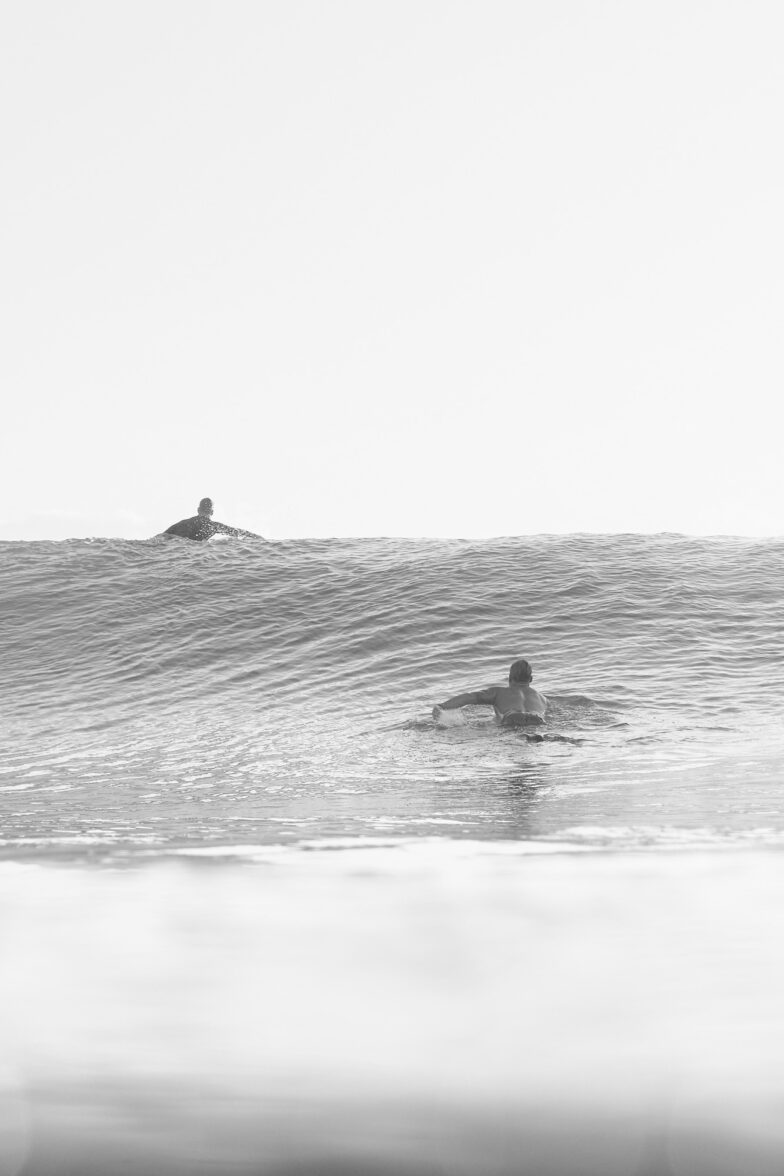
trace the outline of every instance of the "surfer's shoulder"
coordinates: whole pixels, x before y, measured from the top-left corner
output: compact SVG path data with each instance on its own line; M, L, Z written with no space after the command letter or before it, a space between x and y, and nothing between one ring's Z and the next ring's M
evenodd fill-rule
M181 520L170 526L162 534L184 537L189 537L189 532L196 519L190 518Z
M191 540L202 541L209 539L214 533L214 526L208 517L199 514L190 518L181 520L165 530L163 534L181 537Z

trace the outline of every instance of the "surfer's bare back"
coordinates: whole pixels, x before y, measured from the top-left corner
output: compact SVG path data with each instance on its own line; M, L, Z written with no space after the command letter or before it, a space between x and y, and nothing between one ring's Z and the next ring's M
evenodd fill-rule
M163 532L164 535L181 537L196 541L206 541L216 534L227 534L235 536L261 539L262 537L246 530L235 528L213 520L213 503L210 498L206 497L200 501L197 515L180 521L172 525Z
M469 705L490 705L494 707L496 719L503 726L525 726L544 723L548 699L530 685L533 677L531 666L525 659L514 661L510 669L508 686L491 687L478 691L463 693L433 707L432 715L437 721L443 710L454 709Z

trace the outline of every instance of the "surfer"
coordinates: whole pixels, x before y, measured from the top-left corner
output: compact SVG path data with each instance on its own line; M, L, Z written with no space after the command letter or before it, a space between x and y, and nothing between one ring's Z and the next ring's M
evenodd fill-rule
M200 501L197 515L180 521L172 525L163 532L164 535L178 536L196 541L205 541L219 533L242 537L263 538L253 533L212 520L213 504L211 498L205 497Z
M494 707L496 720L502 727L530 726L544 723L547 706L547 700L542 694L531 686L533 676L530 663L522 658L514 662L510 668L508 686L492 687L483 690L461 694L433 707L433 719L439 720L442 710L454 709L469 705L490 705Z

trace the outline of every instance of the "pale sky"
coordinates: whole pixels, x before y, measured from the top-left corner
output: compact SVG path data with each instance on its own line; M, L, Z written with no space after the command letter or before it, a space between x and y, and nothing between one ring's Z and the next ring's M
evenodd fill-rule
M355 535L468 536L584 531L784 534L784 491L779 420L784 370L784 4L751 0L518 0L91 1L6 0L0 9L0 278L3 489L0 538L147 537L194 511L201 496L214 497L216 518L276 538Z

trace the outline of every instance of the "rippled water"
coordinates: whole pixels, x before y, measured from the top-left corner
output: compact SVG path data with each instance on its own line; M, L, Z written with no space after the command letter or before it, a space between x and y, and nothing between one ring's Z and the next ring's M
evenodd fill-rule
M378 540L280 544L88 541L4 545L2 583L7 753L2 757L6 853L131 854L193 846L378 835L549 838L618 845L777 839L784 825L779 799L784 695L784 605L780 588L781 543L624 536L520 539L483 543ZM435 727L430 706L451 694L503 681L510 662L520 655L533 661L536 683L552 700L547 741L538 744L497 729L488 710L469 710L461 727Z
M535 537L482 542L379 540L281 543L104 540L0 544L3 745L0 757L0 907L8 958L0 979L0 1110L0 1173L50 1174L66 1152L81 1171L129 1170L293 1172L695 1172L780 1171L784 1146L775 1111L781 1097L782 894L784 650L783 541L659 536ZM542 742L496 727L491 711L473 708L436 725L430 708L451 694L503 682L511 660L526 656L551 706Z

